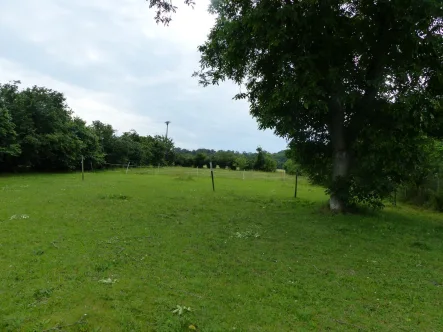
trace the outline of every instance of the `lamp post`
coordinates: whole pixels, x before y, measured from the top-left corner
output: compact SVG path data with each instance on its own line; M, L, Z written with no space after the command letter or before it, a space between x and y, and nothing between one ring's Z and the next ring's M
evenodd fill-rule
M168 138L168 128L170 123L171 123L170 121L166 121L165 123L167 127L166 130L166 142ZM164 157L166 164L167 162L167 156L168 152L167 149L166 149Z
M170 121L166 121L165 123L167 127L166 132L166 140L168 137L168 129L169 125L171 122Z

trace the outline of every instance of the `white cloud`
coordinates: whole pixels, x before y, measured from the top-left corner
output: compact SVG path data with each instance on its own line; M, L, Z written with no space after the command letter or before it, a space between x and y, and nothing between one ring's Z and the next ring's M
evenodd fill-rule
M110 124L117 128L122 132L136 128L141 133L147 134L153 131L159 131L162 127L152 121L149 117L140 115L133 112L132 107L118 96L106 93L89 90L73 85L62 82L36 72L28 70L13 62L0 58L0 76L6 81L16 80L18 76L23 82L22 87L27 87L31 85L45 86L64 93L68 104L74 111L75 115L80 117L90 123L95 120L100 119L106 119L105 122Z
M199 56L196 47L203 43L215 19L206 12L209 2L205 0L198 1L194 9L181 4L169 27L155 24L155 12L145 0L21 0L0 2L0 39L7 40L8 47L0 49L0 76L3 81L19 79L26 85L42 85L65 93L69 104L77 115L88 121L99 120L111 124L121 132L134 129L141 134L164 134L164 120L172 121L170 133L178 145L184 147L201 147L252 150L259 144L270 150L284 149L285 143L268 132L260 132L248 113L248 105L244 102L233 102L232 97L239 89L229 82L218 87L202 88L191 75L198 67Z

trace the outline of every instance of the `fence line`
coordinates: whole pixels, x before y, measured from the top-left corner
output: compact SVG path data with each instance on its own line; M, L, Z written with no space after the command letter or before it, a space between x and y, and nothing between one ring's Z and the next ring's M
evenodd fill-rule
M128 164L105 164L110 168L116 171L124 173L128 170L127 174L154 175L188 176L202 178L211 176L210 169L204 168L173 167L167 167L141 166ZM218 169L214 169L214 177L245 180L256 179L268 180L295 181L295 176L286 174L285 170L279 170L276 172L269 173L250 170L229 170L217 168Z

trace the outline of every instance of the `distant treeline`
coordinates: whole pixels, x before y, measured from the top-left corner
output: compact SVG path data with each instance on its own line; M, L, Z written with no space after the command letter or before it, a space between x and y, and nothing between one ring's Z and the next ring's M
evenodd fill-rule
M255 153L247 152L242 152L227 150L228 151L220 150L218 151L206 149L188 150L179 148L175 148L175 165L185 166L202 167L207 166L211 162L221 168L238 169L253 170L251 169L270 172L274 171L278 168L283 168L288 159L284 151L272 154L265 151L260 147L258 147Z
M233 169L250 169L266 171L274 171L278 168L286 168L291 173L292 162L288 160L285 151L271 154L258 147L255 153L204 149L188 150L175 147L173 140L162 136L141 136L134 130L117 135L117 131L110 125L96 120L90 125L80 118L75 116L67 104L65 96L61 93L44 87L19 88L19 80L6 84L0 84L0 171L6 172L26 170L39 171L62 171L79 169L83 158L87 168L99 169L114 164L124 164L161 166L170 165L193 167L205 167L212 161L214 166Z

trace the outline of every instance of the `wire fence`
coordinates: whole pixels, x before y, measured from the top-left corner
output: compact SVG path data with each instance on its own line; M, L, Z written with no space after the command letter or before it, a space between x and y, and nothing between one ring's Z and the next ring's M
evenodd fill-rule
M418 183L408 183L401 186L398 190L399 200L416 205L435 209L443 213L443 190L440 178L442 174L432 174L423 179Z
M206 168L192 168L176 166L177 167L166 167L140 166L128 164L106 164L106 168L110 171L120 172L126 174L151 175L187 176L194 177L211 177L210 169ZM281 181L295 181L295 175L289 175L283 170L278 170L275 172L265 172L249 170L232 170L217 168L213 169L215 178L223 178L245 180L258 180Z

